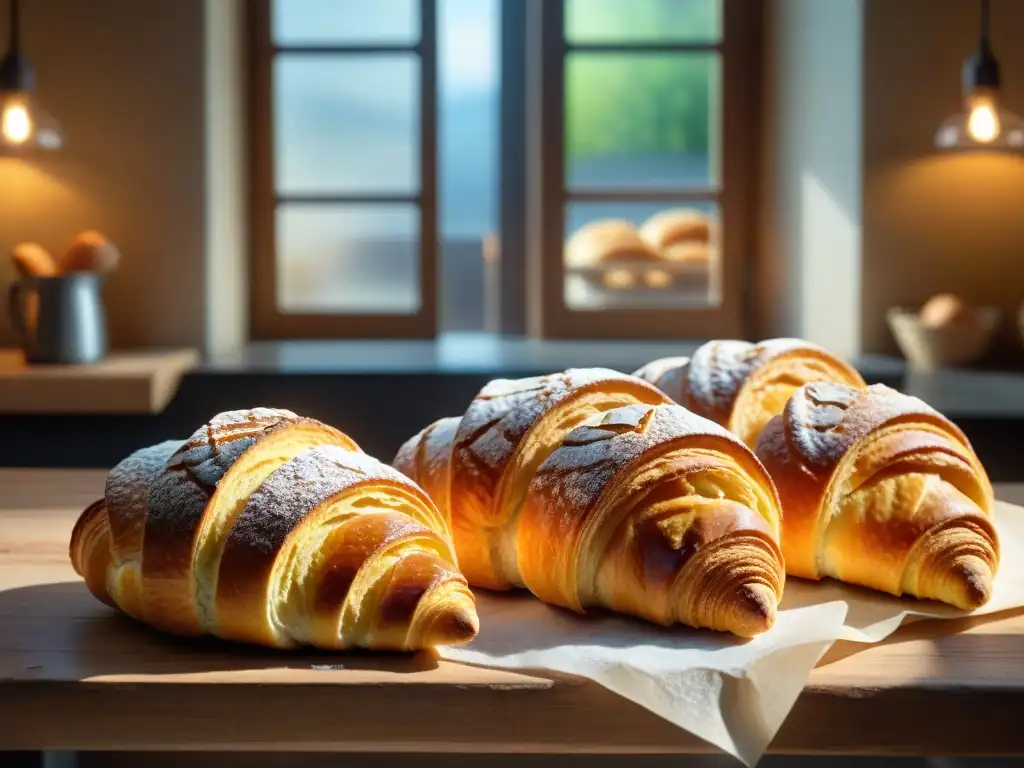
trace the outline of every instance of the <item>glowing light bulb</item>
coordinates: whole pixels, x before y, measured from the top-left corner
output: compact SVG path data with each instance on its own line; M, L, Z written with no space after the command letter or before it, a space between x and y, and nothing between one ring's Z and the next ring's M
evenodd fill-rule
M0 130L4 139L13 144L23 144L29 140L33 132L33 123L27 107L23 103L15 101L3 105L3 113L0 119Z
M970 105L970 113L968 118L967 129L971 138L981 143L990 143L999 136L1001 128L998 115L994 101L987 97L974 98Z

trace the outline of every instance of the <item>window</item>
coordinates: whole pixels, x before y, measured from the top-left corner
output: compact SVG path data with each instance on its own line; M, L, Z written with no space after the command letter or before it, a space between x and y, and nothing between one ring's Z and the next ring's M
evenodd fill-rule
M699 337L743 334L743 273L749 262L755 104L757 3L730 0L260 0L253 3L253 267L251 300L254 335L260 338L414 336L494 327L498 303L503 315L526 315L529 330L543 336Z
M533 249L540 287L531 310L533 331L544 336L631 336L693 338L743 335L743 274L749 262L749 223L753 149L754 81L756 5L738 0L558 0L540 5L535 27L540 65L534 74L532 107L537 120L534 166Z
M254 163L252 314L254 333L261 337L372 336L433 336L436 327L435 276L437 229L436 176L436 29L434 0L377 0L354 3L331 0L264 0L253 5Z

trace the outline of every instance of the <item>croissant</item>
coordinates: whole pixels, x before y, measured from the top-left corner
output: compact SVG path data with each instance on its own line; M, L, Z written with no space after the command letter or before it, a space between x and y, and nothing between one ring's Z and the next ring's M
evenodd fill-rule
M921 401L880 385L860 389L837 383L817 382L799 387L783 412L766 425L755 451L777 484L784 510L782 543L788 574L813 579L829 577L887 592L939 600L963 609L974 609L989 600L1000 551L993 521L993 492L987 475L965 436L955 425Z
M83 512L71 535L70 558L95 597L160 630L184 636L210 634L231 640L283 648L309 644L326 649L363 648L409 650L470 640L479 629L474 599L458 569L448 527L427 494L400 473L362 452L352 440L334 428L284 410L262 408L220 413L183 443L170 442L137 451L110 471L103 498Z
M495 380L483 388L461 418L439 419L402 445L393 464L424 487L450 521L460 564L471 585L496 589L525 588L547 602L581 612L592 607L602 607L668 625L680 623L752 636L771 628L783 587L784 569L779 543L780 507L774 485L751 451L725 429L674 404L662 393L641 379L602 369L573 369L559 374L518 380Z
M867 386L857 370L817 345L798 339L778 338L754 344L737 340L714 340L701 345L690 358L674 357L655 360L636 371L634 375L652 383L682 406L727 428L752 449L766 423L782 411L792 394L802 384L813 381L835 381L859 387Z

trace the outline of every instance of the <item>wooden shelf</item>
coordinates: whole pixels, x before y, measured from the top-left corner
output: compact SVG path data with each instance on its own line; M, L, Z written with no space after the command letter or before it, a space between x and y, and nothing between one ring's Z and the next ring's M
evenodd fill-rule
M163 411L176 393L182 376L200 362L200 355L195 349L178 349L113 352L101 362L84 365L42 365L26 363L20 350L0 349L0 414L154 414Z
M101 494L105 474L92 470L0 470L0 656L0 749L224 750L533 753L689 753L710 751L708 744L590 681L547 673L525 674L465 666L440 660L434 655L277 653L214 641L185 641L162 635L115 613L90 596L68 562L68 539L79 510ZM822 660L771 747L772 752L816 754L1024 754L1024 731L1017 722L1024 707L1024 611L971 620L919 622L874 646L839 643ZM1001 486L996 495L1009 500L1022 499L1021 486Z

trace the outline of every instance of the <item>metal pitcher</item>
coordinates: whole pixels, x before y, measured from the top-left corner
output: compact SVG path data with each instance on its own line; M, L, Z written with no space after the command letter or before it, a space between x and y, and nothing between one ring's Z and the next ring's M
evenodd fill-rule
M11 284L9 295L10 320L29 363L80 364L95 362L103 358L107 351L107 327L101 292L102 276L96 273L80 272L60 276L24 278Z

